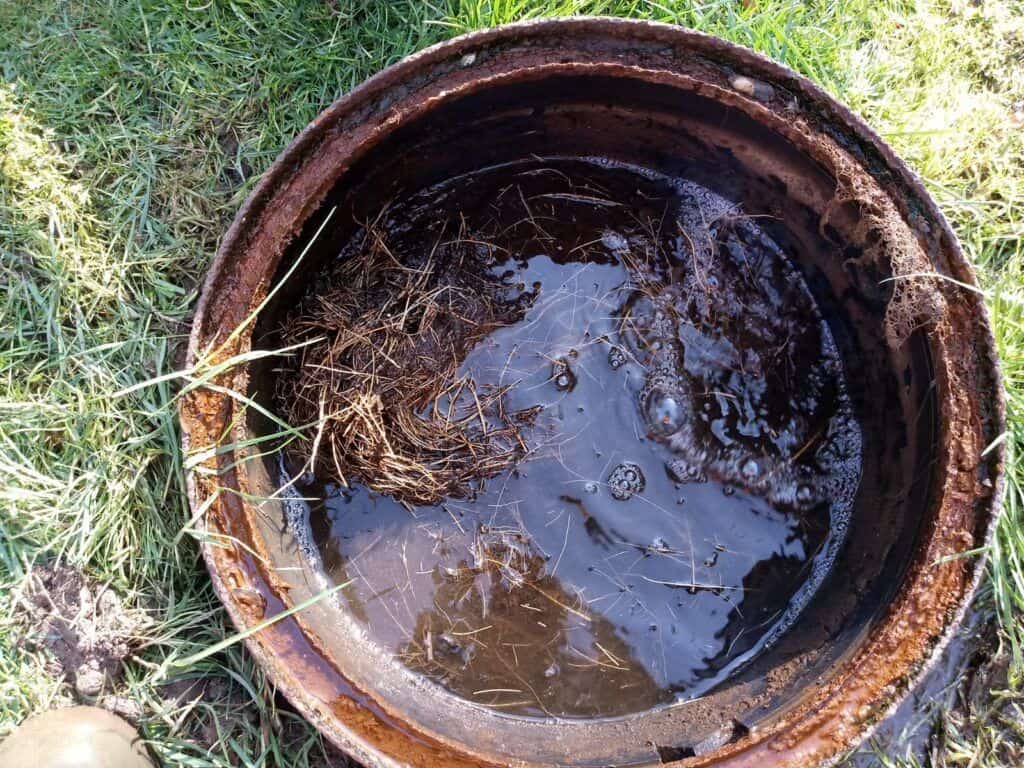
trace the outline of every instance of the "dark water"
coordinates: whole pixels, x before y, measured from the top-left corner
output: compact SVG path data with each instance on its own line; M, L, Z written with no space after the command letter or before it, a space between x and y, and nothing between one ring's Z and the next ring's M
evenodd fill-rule
M509 412L535 408L537 416L522 434L525 451L515 466L483 483L474 496L413 508L366 488L372 478L353 479L347 489L327 480L307 485L312 535L329 579L353 582L341 592L343 605L371 637L412 668L466 699L522 716L614 717L701 695L771 643L794 621L828 570L842 541L860 467L860 434L846 395L842 362L805 282L755 220L696 184L599 161L548 159L492 169L392 203L385 222L396 254L416 254L457 228L463 238L480 242L478 258L509 306L509 322L475 345L460 365L482 392L508 387L503 403Z

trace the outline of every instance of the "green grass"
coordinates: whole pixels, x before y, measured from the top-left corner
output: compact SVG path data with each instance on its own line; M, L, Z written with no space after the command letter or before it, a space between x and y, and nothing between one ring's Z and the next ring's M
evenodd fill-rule
M651 18L694 27L756 48L812 78L868 119L921 174L956 228L989 297L1009 397L1011 454L1020 457L1024 444L1024 4L995 2L677 2L673 0L501 0L429 4L413 0L231 0L0 1L0 590L0 737L31 712L70 698L67 686L44 673L44 655L20 642L12 598L31 565L58 554L112 586L144 614L138 658L128 664L122 693L144 703L142 729L168 766L301 766L317 764L323 751L318 737L294 715L278 707L271 687L238 644L198 661L180 675L218 681L216 697L170 704L155 684L158 666L214 647L231 631L214 598L191 537L178 535L188 524L175 412L171 406L175 382L117 393L177 368L199 282L221 236L255 179L297 132L334 99L380 68L421 47L466 30L529 17L575 13L601 13ZM1009 686L1024 683L1024 464L1010 461L1010 488L980 605L999 615L998 653L1009 656ZM947 720L942 765L1002 766L1024 741L1008 712L1016 694L992 694L987 703ZM194 737L201 725L219 738L209 752Z

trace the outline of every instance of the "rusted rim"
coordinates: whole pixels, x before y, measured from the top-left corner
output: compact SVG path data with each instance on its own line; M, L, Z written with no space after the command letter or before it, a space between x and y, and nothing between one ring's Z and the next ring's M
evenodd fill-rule
M953 421L939 520L926 550L918 553L881 631L859 648L852 661L810 701L739 740L712 753L684 761L688 765L807 766L831 762L864 737L937 658L961 618L984 570L985 556L929 566L943 556L989 544L994 533L995 515L1002 498L1004 447L998 444L981 459L980 454L1003 429L1005 411L994 344L984 304L975 293L958 292L959 319L944 320L939 343L952 364L970 354L979 361L958 383L973 394L959 393L964 412L946 412ZM235 218L207 276L190 337L188 365L195 365L202 353L218 343L256 306L268 287L260 270L238 273L231 265L248 257L261 232L288 220L287 237L293 237L333 181L295 191L287 185L316 152L336 141L345 119L376 120L379 131L402 118L392 106L415 89L417 79L437 67L471 66L480 51L555 37L579 43L602 40L664 44L676 55L707 61L708 89L729 90L722 73L732 71L777 85L793 100L793 111L828 124L853 145L851 151L903 199L913 201L914 214L928 227L935 270L973 286L975 278L947 222L916 177L870 127L806 79L756 53L716 38L663 24L602 18L526 22L470 34L435 46L391 66L340 99L310 124L268 169ZM326 686L325 675L340 676L292 617L246 640L249 650L293 704L339 746L368 765L496 764L541 765L493 754L475 754L437 737L396 727L387 709L349 689ZM212 501L209 477L193 471L187 477L192 510L206 509L206 531L238 538L247 546L224 547L206 538L202 548L216 591L238 628L249 628L262 618L242 596L257 591L266 599L267 616L288 604L287 597L246 549L261 550L241 497L223 492ZM213 444L232 419L236 405L224 393L197 389L181 401L184 451ZM245 369L225 373L217 382L244 392ZM221 294L232 291L250 297L245 306L226 306ZM225 470L231 455L207 460L205 468ZM239 479L228 469L218 483L237 490ZM244 351L249 340L243 333L224 354ZM765 108L734 93L731 97L753 112ZM939 384L954 393L953 377L938 371ZM895 616L912 617L897 627Z

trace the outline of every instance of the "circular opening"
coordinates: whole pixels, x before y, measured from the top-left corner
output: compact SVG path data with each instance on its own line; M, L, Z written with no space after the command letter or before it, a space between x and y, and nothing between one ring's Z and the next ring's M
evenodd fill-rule
M285 282L277 305L261 317L260 348L319 341L256 379L268 405L300 425L325 411L341 413L339 431L362 430L348 442L330 429L321 439L315 473L304 473L309 441L267 471L308 500L290 530L324 587L348 582L334 604L334 624L317 630L340 648L357 648L378 685L386 668L423 695L526 718L606 718L688 708L709 698L722 703L687 738L695 744L726 728L740 734L772 708L786 706L817 667L840 656L898 584L923 506L933 445L927 350L918 337L894 358L886 340L885 311L892 290L878 280L852 288L848 265L860 248L788 191L784 178L821 177L814 164L748 118L714 101L658 85L592 76L564 76L484 90L444 105L375 146L331 193L282 261L279 278L305 250L303 277ZM468 421L487 447L512 448L454 494L417 499L416 486L389 493L396 481L377 442L359 465L327 447L403 438L394 416L404 409L424 420ZM743 685L788 660L797 647L807 668L751 695ZM383 393L379 412L349 414L360 394ZM764 152L754 169L736 155ZM505 445L510 424L519 445Z
M293 348L292 356L254 358L234 379L258 409L224 398L185 406L186 439L204 445L230 436L231 448L216 454L231 493L215 495L207 523L246 547L205 551L224 599L243 626L344 583L345 587L254 637L252 647L308 715L362 760L624 766L703 756L712 761L805 721L815 760L845 748L925 660L977 571L945 557L983 541L999 464L955 461L948 446L956 435L980 450L1000 432L998 409L959 393L994 388L994 368L977 336L971 296L950 298L941 283L901 279L945 264L969 282L941 221L878 142L801 82L720 42L668 29L594 22L540 24L546 34L489 33L409 61L323 116L292 146L240 214L214 269L193 336L192 354L247 336L232 332L273 287L252 334L252 349ZM283 433L268 412L285 414L306 436ZM798 739L771 747L768 762L803 747ZM950 354L981 353L951 373Z
M287 454L299 493L310 499L309 548L328 585L347 583L339 604L362 633L405 665L463 699L510 714L537 717L607 717L631 714L702 696L772 644L793 624L823 581L843 544L861 469L861 434L835 338L798 269L758 223L735 204L689 180L603 158L534 156L457 176L391 201L360 228L278 323L281 346L306 345L290 364L276 370L274 407L296 425L331 419Z

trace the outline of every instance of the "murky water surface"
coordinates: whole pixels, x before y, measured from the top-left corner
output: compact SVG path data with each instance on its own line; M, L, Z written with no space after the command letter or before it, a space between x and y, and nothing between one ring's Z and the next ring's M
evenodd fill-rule
M600 161L546 159L506 166L459 179L391 204L385 223L395 254L419 254L450 232L479 243L478 256L507 303L508 322L473 347L460 366L483 392L506 388L504 408L537 412L523 433L524 455L509 471L481 483L476 495L413 508L372 492L355 477L346 488L330 481L306 485L313 538L330 580L352 582L340 594L344 606L374 639L414 669L461 697L520 716L620 716L700 695L771 643L793 622L824 577L842 540L860 468L860 434L846 395L842 362L806 284L758 222L721 198L694 184Z

